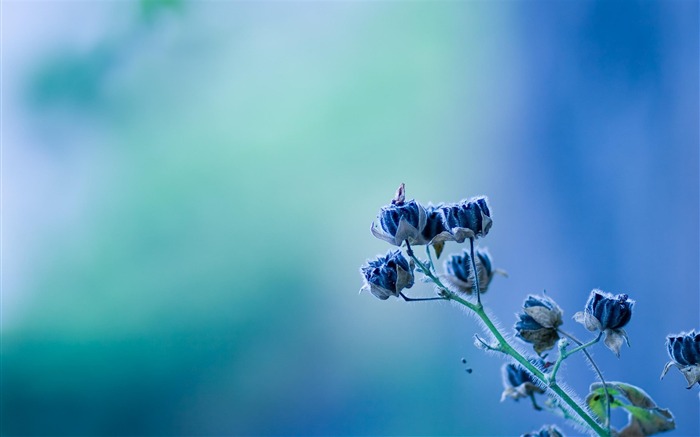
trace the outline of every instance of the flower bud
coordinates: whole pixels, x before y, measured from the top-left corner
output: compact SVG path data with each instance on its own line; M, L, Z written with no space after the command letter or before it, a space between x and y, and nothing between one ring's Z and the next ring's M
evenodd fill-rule
M400 250L388 251L385 257L380 256L375 260L368 260L367 264L361 267L361 273L363 274L365 282L360 291L368 290L376 297L382 300L385 300L392 296L398 297L404 288L410 288L414 285L413 261L409 262L402 254Z
M414 200L406 202L398 202L382 207L378 216L379 226L378 230L374 221L372 224L371 229L372 234L376 237L397 246L401 246L405 240L412 244L425 244L426 242L422 236L421 233L426 223L426 212L425 208Z
M504 390L501 397L501 402L509 397L515 400L529 397L535 393L544 393L544 390L535 383L530 373L518 364L508 363L503 365L502 372Z
M524 434L520 437L563 437L563 434L553 425L546 425L541 428L538 432L535 432Z
M623 327L630 321L632 314L632 308L635 302L629 298L626 294L613 295L594 288L591 293L584 312L579 312L574 315L574 319L578 322L583 324L589 331L594 331L598 330L605 333L605 344L610 349L619 357L619 353L623 340L629 345L629 341Z
M457 204L449 204L438 207L444 216L444 226L449 234L449 238L446 236L445 238L461 243L470 238L477 238L486 236L492 225L492 220L490 214L490 209L485 196L479 196L468 200L464 200Z
M447 286L454 291L471 294L474 287L474 278L470 251L465 249L461 254L452 255L445 261L444 266L445 274L439 277L445 281ZM480 289L482 293L486 291L495 273L492 267L492 260L487 248L475 248L475 261L478 274Z
M682 372L688 383L688 388L690 388L696 383L700 384L700 333L691 330L689 333L683 333L676 335L671 335L667 337L667 350L669 355L672 360L666 364L661 377L663 378L673 364Z
M528 343L532 343L535 351L540 356L542 352L552 348L560 338L557 329L563 322L562 317L563 312L557 304L551 298L544 296L537 296L529 295L523 305L523 313L518 314L519 320L515 323L516 336Z
M426 212L426 224L422 231L423 239L430 244L434 244L452 240L452 236L446 227L444 214L441 209L442 205L434 206L430 204L425 208Z

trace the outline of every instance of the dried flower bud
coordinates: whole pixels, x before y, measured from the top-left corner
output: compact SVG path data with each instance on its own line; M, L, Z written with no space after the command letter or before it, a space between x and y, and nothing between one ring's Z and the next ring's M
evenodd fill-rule
M470 238L477 238L486 236L492 225L491 213L485 196L479 196L468 200L464 200L457 204L442 205L438 208L442 213L447 235L439 235L446 240L452 240L461 243Z
M450 241L454 239L446 227L444 214L441 209L442 205L434 206L430 204L425 208L426 212L426 224L422 231L422 235L425 241L431 244L438 244L445 241Z
M672 361L668 362L665 366L661 377L663 378L671 366L675 366L679 369L686 379L688 383L688 389L697 383L700 385L700 333L696 333L694 330L687 333L683 333L676 335L671 335L667 337L667 347L668 353Z
M546 425L541 428L538 432L535 432L524 434L520 437L564 437L562 433L553 425Z
M368 290L376 297L382 300L386 300L391 296L399 296L401 291L405 288L410 288L414 285L413 261L409 262L402 254L400 250L389 251L385 257L380 256L375 260L369 260L361 269L365 282L360 291Z
M503 365L502 372L504 390L501 397L501 402L508 398L516 399L531 397L534 393L544 393L544 390L535 383L530 373L518 364L508 363Z
M535 351L539 356L544 351L552 349L556 343L560 339L557 329L563 322L562 317L563 313L559 306L551 298L544 296L537 296L529 295L523 305L523 313L518 314L519 319L515 325L516 335L525 342L532 343Z
M461 254L452 255L445 261L444 266L445 274L439 276L451 290L467 294L471 294L474 287L474 277L471 258L470 251L465 249ZM491 256L486 248L475 248L475 262L478 273L480 289L482 293L486 291L496 271L493 270Z
M426 223L426 212L425 208L414 200L411 200L407 202L401 201L382 207L378 216L379 222L379 229L377 229L375 222L372 223L371 230L372 234L376 237L397 246L401 246L405 240L412 244L425 244L426 242L421 233Z
M583 324L589 331L594 331L598 330L605 333L604 344L619 357L620 349L624 340L629 346L629 342L626 332L622 328L630 321L632 314L632 308L635 302L629 298L626 294L613 295L594 288L591 293L584 312L579 312L574 315L574 319L578 322Z

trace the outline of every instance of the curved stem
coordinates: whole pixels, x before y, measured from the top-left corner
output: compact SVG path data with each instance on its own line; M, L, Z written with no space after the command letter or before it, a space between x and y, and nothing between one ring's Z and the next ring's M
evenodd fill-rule
M431 253L430 249L430 245L426 245L426 252L428 257L429 267L434 271L436 267L435 267Z
M406 241L407 247L407 253L413 260L417 266L421 269L422 273L428 277L442 290L448 293L451 293L447 288L433 272L421 261L416 257L408 241Z
M606 397L605 401L606 407L606 421L605 423L608 433L610 433L611 419L611 415L610 396L607 388L607 384L603 376L601 371L592 358L589 352L585 349L583 349L583 352L586 356L589 362L593 368L597 375L603 385L604 392ZM578 345L582 345L582 342L572 335L560 329L557 329L558 332L573 341Z
M553 369L549 376L549 380L552 382L555 381L556 375L558 371L563 360L567 358L577 352L585 349L595 344L600 340L602 336L602 331L596 338L589 342L585 344L578 343L579 345L575 348L570 351L566 351L566 344L560 342L559 350L559 354L558 358L553 367Z
M500 351L510 356L526 369L560 398L577 415L598 435L602 437L607 437L611 434L604 428L589 414L554 381L550 384L545 373L536 367L509 344L482 307L465 300L446 289L442 291L448 299L455 301L465 306L475 312L486 326L488 330L495 338L499 345Z
M436 300L445 300L448 298L443 297L439 297L419 298L411 298L406 296L403 292L399 292L399 296L403 298L406 302L429 301Z
M548 387L563 402L587 425L600 437L610 437L610 432L603 427L554 381L549 381L546 374L536 367L526 358L510 345L487 314L480 302L472 303L462 298L445 287L437 276L422 262L416 256L406 240L408 254L425 275L435 283L440 290L440 294L445 298L459 303L473 311L482 321L488 330L498 342L499 351L508 355L526 369L544 385ZM570 353L573 353L580 348L578 348Z
M475 292L477 299L477 306L482 307L480 296L479 277L475 262L474 243L474 238L470 238L470 249L471 255L472 269L474 276L474 286Z

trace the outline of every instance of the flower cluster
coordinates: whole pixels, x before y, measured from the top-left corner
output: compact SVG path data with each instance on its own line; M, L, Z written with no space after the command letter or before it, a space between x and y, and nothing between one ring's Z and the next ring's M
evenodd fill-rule
M406 201L404 185L402 184L390 205L382 207L378 215L378 221L371 224L371 231L374 236L396 246L401 246L404 242L413 245L435 244L447 241L454 241L461 243L468 239L473 239L486 236L492 225L491 213L485 196L480 196L454 204L429 205L425 207L414 200Z
M440 292L437 298L407 298L401 291L414 285L414 268L417 263L423 273L432 275L432 259L423 263L414 258L410 245L432 245L438 258L446 241L462 243L467 239L473 240L486 235L492 225L491 212L485 196L476 197L453 204L445 204L424 206L414 200L406 200L404 184L401 184L390 204L382 207L375 222L371 226L371 231L374 236L395 246L401 247L405 241L408 247L407 253L413 259L407 260L399 249L369 261L360 269L365 282L361 290L367 290L380 299L385 300L392 296L403 297L406 301L441 299L446 297ZM494 270L490 254L486 249L471 246L470 250L458 255L452 255L444 264L444 274L435 273L433 277L443 279L451 292L469 294L475 289L485 292L496 272L505 275L504 271Z
M667 410L660 408L639 388L623 383L608 383L587 349L601 341L619 357L622 344L629 342L625 328L631 320L635 302L626 294L615 295L596 289L592 290L582 311L576 313L573 318L597 336L584 342L563 329L563 311L555 301L544 295L527 295L514 327L517 338L531 345L537 355L533 358L523 355L500 330L497 323L481 303L480 293L489 289L495 273L505 273L495 268L489 251L475 246L474 240L487 236L492 226L491 210L485 196L480 196L454 203L425 206L417 201L405 199L405 187L402 183L390 204L382 207L370 229L374 236L396 247L385 254L367 262L360 269L364 282L362 288L381 300L399 296L406 301L448 300L461 305L480 318L490 341L475 336L479 347L501 353L514 359L502 367L504 390L500 400L529 398L534 408L540 410L534 395L545 393L551 398L542 406L562 413L579 425L586 424L598 436L631 435L646 436L673 429L675 425L673 415ZM685 377L689 388L700 383L700 333L693 331L667 337L667 349L672 361L666 364L661 378L675 365ZM579 352L583 352L601 383L592 385L585 403L578 401L559 384L557 376L564 360ZM408 297L402 291L414 287L416 272L423 275L422 282L432 282L437 295L425 298ZM438 273L432 253L439 259L446 242L463 243L469 239L469 248L445 258L442 272ZM618 432L611 427L611 408L625 408L630 415L629 425ZM562 433L554 426L546 426L523 437L562 437ZM426 245L427 259L421 260L412 249L413 245ZM554 345L559 345L554 358L544 362ZM473 293L477 299L469 299Z
M661 377L663 378L672 365L677 367L686 379L689 389L696 383L700 386L700 333L691 330L689 333L683 333L676 335L667 336L667 348L669 356L672 360L665 365Z

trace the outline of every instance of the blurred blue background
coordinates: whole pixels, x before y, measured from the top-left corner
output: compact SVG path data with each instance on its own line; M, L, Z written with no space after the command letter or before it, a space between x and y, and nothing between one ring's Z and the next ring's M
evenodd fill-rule
M658 381L667 357L663 341L668 333L700 328L698 126L698 1L636 2L195 2L163 1L2 2L2 435L518 435L555 422L570 436L577 433L550 413L533 411L528 402L501 402L500 358L474 349L475 321L450 304L375 300L370 294L358 295L360 264L389 247L369 234L369 224L403 181L409 197L424 202L455 201L478 194L489 195L494 217L492 232L482 242L511 277L495 279L484 299L508 331L526 295L544 290L565 309L565 328L581 337L590 335L571 319L595 286L638 300L628 331L632 346L623 348L620 360L601 345L592 352L608 379L637 384L677 416L677 436L700 436L698 389L686 390L682 375L674 370ZM595 376L579 356L570 358L560 373L582 397ZM411 288L412 295L429 295L428 285Z

